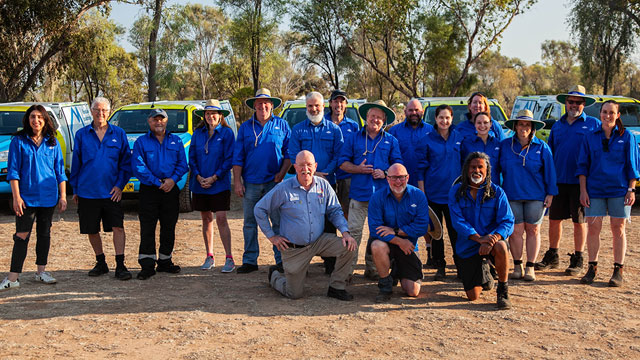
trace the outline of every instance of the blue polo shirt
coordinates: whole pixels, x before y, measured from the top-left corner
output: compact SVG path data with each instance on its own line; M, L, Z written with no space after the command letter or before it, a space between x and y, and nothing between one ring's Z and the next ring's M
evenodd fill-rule
M460 150L462 139L455 126L451 124L450 133L446 141L436 130L426 135L421 143L419 151L420 156L418 173L420 180L424 180L424 186L427 198L431 201L438 204L447 204L449 191L455 179L459 177L461 173L460 156Z
M211 137L209 137L207 125L197 129L193 133L189 150L189 166L191 171L190 180L190 189L193 193L202 194L216 194L230 189L230 171L232 166L233 148L235 140L233 132L229 127L219 125L215 128ZM207 178L217 174L217 179L210 188L204 189L197 180L197 175Z
M348 226L336 195L330 184L325 179L315 176L309 191L305 190L300 184L297 177L291 177L278 184L258 201L254 208L254 213L257 223L267 238L277 235L285 237L289 242L299 245L308 245L316 241L323 233L326 215L329 220L341 233L348 232ZM269 221L269 214L276 212L280 214L280 223L279 234L275 233Z
M422 121L418 123L418 124L415 130L405 119L405 121L390 128L388 132L395 137L398 141L403 162L409 175L409 185L417 186L419 178L418 174L418 150L420 142L424 137L427 134L435 130L433 126Z
M489 134L487 140L486 145L480 137L476 136L464 138L461 144L460 155L460 163L462 167L468 155L473 152L482 152L488 155L490 159L491 171L491 181L496 184L500 184L500 141L493 135Z
M462 136L462 138L477 136L477 132L474 124L472 121L470 113L466 113L465 115L468 121L464 121L456 125L456 129ZM491 119L492 124L489 134L495 137L498 141L502 141L505 137L503 130L501 126L497 120Z
M280 170L284 159L289 159L288 147L291 131L287 122L281 118L274 115L267 121L264 127L256 120L254 115L240 126L234 148L233 166L242 166L242 176L245 182L252 184L262 184L274 181L275 176Z
M491 185L495 192L494 197L482 202L485 189L478 190L475 201L471 196L469 190L459 199L456 198L456 194L462 184L457 183L450 189L449 196L449 207L452 223L458 235L456 243L456 254L462 258L468 258L479 253L480 244L473 240L469 239L469 236L476 234L483 236L490 234L500 234L505 241L512 234L514 225L514 217L512 212L506 195L500 187L494 184Z
M371 237L387 242L391 241L396 236L392 234L383 237L376 234L378 226L387 226L396 229L400 229L408 235L408 238L415 246L419 237L423 236L427 233L430 222L429 217L429 209L427 199L423 192L419 189L411 185L407 185L406 189L400 201L396 199L393 193L388 186L377 191L372 195L368 205L368 224Z
M576 172L576 176L585 175L588 195L592 198L609 198L626 196L629 180L640 178L640 173L638 167L638 146L635 138L627 129L620 137L617 125L612 132L611 137L607 141L603 129L599 128L591 133L586 134L579 153ZM604 151L603 140L608 142L608 151Z
M97 199L105 199L112 198L110 192L114 186L123 189L131 177L131 153L125 131L117 126L109 124L102 141L98 138L92 123L77 131L75 138L75 144L69 181L74 193L82 198Z
M342 133L343 139L343 143L349 137L353 135L358 132L359 128L358 123L350 118L345 116L338 126L340 127ZM337 164L335 174L337 180L347 179L351 177L351 174L344 171L339 168L339 164ZM325 114L325 120L331 121L331 112Z
M578 179L576 175L578 156L585 135L601 127L601 121L584 113L571 124L566 121L567 115L563 115L552 127L547 142L552 152L557 176L557 183L564 184L578 184Z
M289 144L289 157L293 164L298 153L303 150L307 150L312 152L318 165L316 171L327 173L327 180L332 184L336 184L335 174L338 158L341 152L344 143L342 133L338 125L325 118L316 126L308 119L298 124L293 127Z
M543 201L547 195L558 195L558 190L556 180L556 172L551 151L548 145L538 138L534 136L528 150L522 148L519 141L513 136L502 141L500 145L501 150L500 157L500 166L503 178L503 182L502 187L510 200L528 200Z
M379 169L386 171L393 163L403 163L399 148L398 142L395 137L382 130L377 135L374 139L369 138L365 126L353 136L346 139L338 163L341 164L348 161L356 165L360 164L366 159L366 164L373 166L373 169ZM351 199L364 202L368 201L374 192L388 185L386 179L373 179L372 174L352 174L352 180L349 195Z
M183 144L180 137L167 131L161 144L150 130L148 133L141 136L135 141L132 156L132 165L133 175L138 178L141 184L158 187L162 185L160 179L171 178L176 184L188 170L188 166Z
M9 148L7 176L8 181L15 180L19 181L20 196L28 207L52 207L56 205L59 197L58 184L67 180L65 173L62 153L58 142L52 146L47 144L49 137L44 137L38 147L28 136L19 135L12 138Z

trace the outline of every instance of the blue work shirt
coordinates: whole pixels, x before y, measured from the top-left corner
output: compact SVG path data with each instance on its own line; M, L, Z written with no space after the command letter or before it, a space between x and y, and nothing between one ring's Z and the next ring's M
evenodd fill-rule
M52 207L56 205L59 199L58 184L67 180L62 153L58 142L52 146L47 144L49 137L45 136L38 147L28 136L19 135L12 138L9 148L7 176L7 181L15 180L19 181L20 196L28 207Z
M419 154L420 158L418 175L420 176L419 180L424 180L424 186L426 195L429 201L439 204L447 204L449 191L455 179L459 177L461 173L460 158L460 150L462 138L456 130L457 128L451 125L449 135L446 142L437 130L426 135L421 143Z
M388 132L396 138L400 147L400 150L404 165L406 168L409 175L409 185L417 186L419 178L418 173L418 150L420 142L424 137L427 134L435 130L433 126L422 121L418 123L417 127L414 129L406 120L390 128Z
M501 187L495 184L490 184L495 192L494 197L481 202L486 189L479 189L475 201L471 196L469 190L459 199L456 198L456 194L462 184L458 183L451 188L449 195L449 209L453 226L458 234L455 253L463 259L478 254L480 244L473 240L469 239L469 236L476 234L480 236L485 236L491 234L500 234L505 241L512 234L514 225L514 217L506 195Z
M188 166L183 143L179 137L167 131L161 144L150 130L148 133L141 136L134 143L132 158L132 168L134 176L138 178L141 184L158 187L162 185L161 179L171 178L176 184L188 170Z
M563 115L552 127L547 142L552 152L557 176L557 183L564 184L578 184L578 179L576 175L578 156L585 135L601 127L601 121L584 113L571 124L566 121L567 115Z
M341 152L344 142L342 133L338 125L324 118L319 124L315 125L308 119L294 126L292 131L288 149L292 164L294 164L296 156L300 151L305 150L312 152L318 165L316 171L328 174L327 179L331 184L336 184L335 175L338 158Z
M348 137L352 136L358 132L359 126L357 122L348 117L344 116L342 121L338 125L340 128L343 138L343 144ZM339 180L351 178L351 174L344 171L339 168L340 164L336 164L336 168L335 175L336 179ZM331 121L331 112L325 114L325 119ZM338 152L338 157L340 154Z
M245 182L252 184L262 184L274 181L275 175L280 172L284 159L289 159L288 147L291 131L287 122L281 118L274 115L266 122L264 128L254 116L240 126L234 148L233 166L242 166L242 176Z
M558 195L558 190L556 180L556 172L551 151L548 145L537 137L533 136L532 141L528 148L523 150L521 145L515 135L502 141L500 145L500 165L503 178L503 182L502 186L509 200L528 200L543 201L547 195Z
M460 163L462 167L468 155L473 152L481 152L486 154L489 156L491 168L491 181L496 184L500 184L500 141L493 135L489 134L485 145L481 138L477 136L464 138L461 144L460 153Z
M377 135L375 139L371 139L367 133L365 126L353 136L346 139L342 152L337 163L342 164L347 161L357 165L361 164L366 158L366 165L372 165L374 169L379 169L386 171L393 163L403 163L399 148L398 142L395 137L382 130ZM352 174L352 178L349 196L352 199L365 202L369 200L372 194L379 189L388 186L386 179L373 179L372 174Z
M411 185L407 185L406 189L400 201L396 199L393 193L388 186L377 191L372 195L368 205L368 224L371 237L387 242L391 241L396 235L379 236L376 229L380 226L385 226L401 230L408 235L408 239L416 246L418 238L423 236L427 233L430 222L429 215L429 209L427 199L424 193L419 189Z
M600 128L590 133L586 134L579 153L576 172L576 176L585 175L588 195L592 198L609 198L625 196L629 185L629 180L640 177L638 166L638 147L635 137L627 130L620 136L616 125L608 141L605 137L604 131ZM603 140L608 142L608 151L604 151Z
M234 139L233 131L228 127L218 125L210 138L209 135L207 125L197 129L193 133L189 150L189 167L191 171L190 180L190 189L193 193L202 194L216 194L230 189L230 171L232 166ZM197 180L197 175L206 178L217 174L217 180L207 189L202 188L200 184Z
M131 152L125 131L117 126L109 124L102 141L98 138L92 123L76 131L71 170L69 181L74 193L80 197L91 199L107 199L112 197L111 191L115 186L122 190L130 179L132 173L131 166Z
M461 134L462 138L477 136L475 125L472 121L470 112L465 114L467 121L464 121L456 125L457 131ZM500 143L505 137L502 127L498 121L491 119L491 129L489 130L489 134L495 137Z
M279 235L285 238L290 242L297 245L308 245L314 242L323 234L326 214L330 222L342 233L348 232L348 226L337 197L329 182L322 178L314 176L313 183L308 191L303 188L296 177L291 177L278 184L258 201L254 208L254 214L258 225L267 238ZM269 213L280 212L280 235L274 232L269 221Z

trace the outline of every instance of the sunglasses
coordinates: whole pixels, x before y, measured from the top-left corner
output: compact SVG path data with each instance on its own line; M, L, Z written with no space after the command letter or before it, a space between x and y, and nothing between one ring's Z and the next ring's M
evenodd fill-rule
M583 101L565 100L567 101L565 102L569 105L582 105L586 103Z

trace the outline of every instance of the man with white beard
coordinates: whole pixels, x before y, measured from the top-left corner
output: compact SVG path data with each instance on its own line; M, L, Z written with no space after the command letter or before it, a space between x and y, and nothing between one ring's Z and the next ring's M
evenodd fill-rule
M328 181L334 190L336 187L336 179L335 175L337 167L337 160L343 146L343 136L340 127L324 116L324 100L322 95L318 92L310 92L306 97L306 109L307 119L293 127L291 137L289 143L289 158L293 160L300 151L305 150L310 151L314 156L317 162L317 170L315 175L322 177ZM335 266L335 258L324 258L325 274L331 274ZM328 233L335 233L336 229L328 219L325 223L324 231Z

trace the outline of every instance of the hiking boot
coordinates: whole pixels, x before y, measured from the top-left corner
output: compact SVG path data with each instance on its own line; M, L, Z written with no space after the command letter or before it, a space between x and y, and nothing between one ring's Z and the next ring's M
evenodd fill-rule
M583 259L582 255L578 255L574 253L575 254L566 254L570 256L570 263L569 267L565 270L565 274L572 276L578 275L580 272L583 266Z
M121 280L128 280L132 278L132 274L131 273L126 267L127 266L123 266L121 267L116 267L115 274L115 278Z
M92 277L96 277L101 275L106 274L110 271L106 262L97 262L95 266L88 272L88 276Z
M236 270L238 274L244 274L253 272L258 270L258 266L253 264L243 264Z
M434 276L434 281L444 281L446 277L446 271L444 267L439 267L438 269L437 267L436 273Z
M19 280L13 281L8 280L8 278L6 278L1 282L0 283L0 291L3 291L11 289L19 288L20 286Z
M507 283L499 283L497 289L497 307L502 310L510 309L512 307L508 294L508 288Z
M225 263L221 270L222 273L231 273L235 268L235 264L233 259L231 258L226 258Z
M207 256L203 264L200 268L202 270L208 270L214 267L215 266L215 262L213 257L211 256Z
M164 260L158 260L156 268L157 273L158 272L163 272L175 274L180 272L181 270L180 266L174 264L171 259L168 259Z
M46 272L36 273L35 276L35 280L47 284L54 284L58 281L56 279L52 277L50 273L45 271Z
M375 303L381 303L388 302L391 298L393 290L393 278L390 276L386 276L388 277L378 279L378 284L379 292L375 299Z
M617 264L615 264L614 267L614 271L612 276L608 284L609 287L618 287L622 286L623 282L623 268Z
M482 277L483 281L482 286L483 291L488 291L492 289L493 289L495 281L491 273L489 263L487 259L483 259L482 262Z
M536 263L535 264L535 270L556 269L559 265L559 257L557 253L557 251L553 251L550 249L545 252L545 253L542 260L540 262Z
M589 267L587 273L581 278L580 282L583 284L591 284L593 283L597 273L597 265L589 264Z
M143 267L136 277L140 280L146 280L155 275L156 273L155 269L152 267Z
M514 264L514 270L509 276L510 279L514 279L518 280L523 278L524 274L523 265L522 263L518 264Z
M332 287L328 288L327 296L333 298L343 301L352 301L354 297L344 289L336 289Z
M525 273L523 278L525 282L526 281L535 281L536 279L534 268L533 266L527 266L525 269Z

